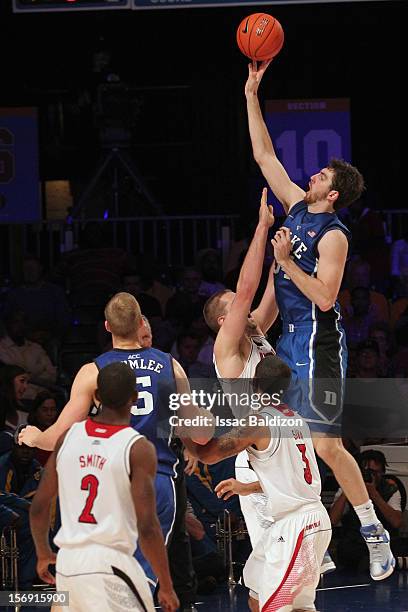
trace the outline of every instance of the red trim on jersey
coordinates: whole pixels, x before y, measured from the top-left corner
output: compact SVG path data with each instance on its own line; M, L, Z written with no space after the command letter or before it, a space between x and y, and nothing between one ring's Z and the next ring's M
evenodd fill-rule
M288 567L284 576L280 584L276 590L267 601L262 608L262 612L269 612L269 608L274 600L275 599L287 580L292 570L302 544L305 530L303 529L300 533L296 542L295 549ZM275 608L270 608L271 612Z
M93 437L108 438L120 431L131 426L127 425L119 425L107 424L93 421L92 419L88 418L86 421L85 426L86 432L88 436Z
M274 406L276 409L286 416L294 416L295 413L292 410L288 405L284 404L280 404L279 406Z

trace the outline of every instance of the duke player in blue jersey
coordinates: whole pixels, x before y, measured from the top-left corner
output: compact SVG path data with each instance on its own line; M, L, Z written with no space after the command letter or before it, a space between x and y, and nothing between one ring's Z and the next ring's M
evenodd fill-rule
M157 512L166 544L169 540L175 517L175 502L174 479L177 458L170 445L172 433L169 426L169 417L171 413L169 407L169 394L176 393L182 395L187 400L190 388L186 375L182 367L171 355L150 347L142 348L140 341L140 332L144 324L139 305L135 298L129 293L122 292L115 295L108 303L105 309L105 327L112 335L113 349L104 353L96 358L93 363L85 364L78 372L72 386L70 399L54 425L42 433L32 425L23 429L19 436L19 442L40 448L52 450L60 436L74 423L85 419L95 398L96 383L99 370L111 363L118 362L127 363L134 371L139 400L131 409L131 425L153 443L156 449L158 460L156 483L156 496ZM208 416L208 412L190 404L179 408L179 417ZM156 584L156 578L151 567L138 548L136 556L152 586ZM194 429L194 436L199 443L203 443L213 436L213 427Z
M245 89L250 134L254 157L275 195L284 207L288 217L272 241L276 261L275 286L276 297L283 323L283 331L276 349L278 354L292 369L294 382L287 402L307 420L313 435L316 452L330 467L361 521L361 532L367 543L370 554L370 570L373 580L382 580L392 573L395 563L389 544L389 535L378 520L357 464L341 442L341 418L343 395L343 383L346 372L347 351L337 298L348 253L349 233L335 213L340 209L346 207L360 196L364 188L363 178L358 170L343 160L333 160L311 178L306 192L293 182L277 157L259 105L258 88L269 62L262 62L258 68L255 62L249 65L249 73Z

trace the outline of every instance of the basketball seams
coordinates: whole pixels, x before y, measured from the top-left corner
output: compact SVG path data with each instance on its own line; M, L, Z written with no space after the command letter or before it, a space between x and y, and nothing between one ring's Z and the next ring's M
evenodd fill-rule
M262 48L268 40L270 36L274 30L276 24L276 20L275 17L272 26L266 36L262 41L261 45L257 48L257 54L259 54L260 53Z
M242 53L250 59L257 61L262 61L274 57L281 50L284 40L284 33L280 23L274 16L264 13L255 13L244 18L239 25L237 32L237 43ZM264 20L270 20L263 29L261 36L257 36L256 32Z
M249 54L251 58L252 58L254 54L251 48L252 36L253 33L255 29L255 25L260 18L264 15L266 15L263 13L257 13L253 15L254 19L252 20L251 27L249 28L248 49Z

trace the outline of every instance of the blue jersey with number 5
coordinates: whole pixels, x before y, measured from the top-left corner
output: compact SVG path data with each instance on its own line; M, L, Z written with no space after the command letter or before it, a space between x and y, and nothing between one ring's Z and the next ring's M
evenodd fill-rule
M158 460L158 473L175 476L174 468L177 462L177 458L170 447L171 435L171 429L169 419L173 413L169 407L170 395L176 393L176 386L171 355L153 348L135 348L134 350L126 349L114 349L100 355L94 360L99 370L111 363L118 362L127 363L135 373L136 385L138 393L138 401L131 409L131 426L153 443L156 449Z

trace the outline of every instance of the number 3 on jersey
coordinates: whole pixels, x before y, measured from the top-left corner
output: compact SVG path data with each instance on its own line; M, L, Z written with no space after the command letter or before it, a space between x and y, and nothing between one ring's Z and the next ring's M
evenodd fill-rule
M309 461L306 455L306 445L304 444L296 444L297 447L302 456L302 460L305 466L304 469L304 478L307 484L311 485L312 483L312 475Z
M138 402L143 399L143 407L138 407L136 404L132 406L131 410L131 414L139 416L146 415L153 411L153 396L151 392L146 390L141 390L143 391L138 391ZM144 388L151 387L151 376L142 376L140 377L136 377L136 384L140 385Z

